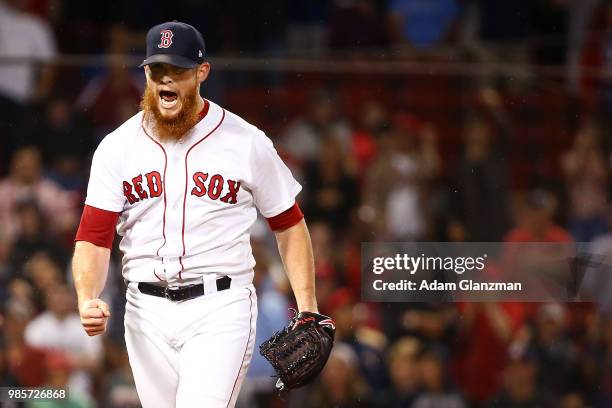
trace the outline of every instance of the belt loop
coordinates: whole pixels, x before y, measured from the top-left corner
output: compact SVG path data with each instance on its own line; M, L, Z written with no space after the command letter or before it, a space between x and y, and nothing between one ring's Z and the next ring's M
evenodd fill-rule
M217 277L215 273L206 273L203 275L204 293L206 295L217 292L217 290L216 281Z

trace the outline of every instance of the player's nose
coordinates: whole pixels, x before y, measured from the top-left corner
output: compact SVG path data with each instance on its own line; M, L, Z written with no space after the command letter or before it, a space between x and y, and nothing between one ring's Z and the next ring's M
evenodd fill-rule
M172 83L172 79L170 75L166 74L162 74L160 82L163 84L168 84Z

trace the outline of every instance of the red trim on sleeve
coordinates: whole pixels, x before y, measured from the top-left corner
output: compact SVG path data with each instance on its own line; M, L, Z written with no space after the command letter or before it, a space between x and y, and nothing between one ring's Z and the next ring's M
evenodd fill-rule
M120 213L109 211L86 205L85 206L82 215L77 233L74 241L86 241L100 247L105 247L111 249L115 235L115 227Z
M285 230L295 225L302 220L304 216L296 201L294 205L285 211L273 217L266 219L270 227L274 231Z

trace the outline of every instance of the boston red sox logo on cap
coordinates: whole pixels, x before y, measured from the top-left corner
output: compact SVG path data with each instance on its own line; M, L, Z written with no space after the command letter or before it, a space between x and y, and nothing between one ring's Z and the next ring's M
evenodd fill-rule
M168 29L165 29L161 31L161 39L159 44L158 45L159 48L169 48L172 44L172 39L173 35L172 31Z
M205 54L205 43L202 35L197 29L190 25L185 23L173 21L171 22L163 23L153 27L148 31L146 39L146 58L140 65L140 67L155 63L165 63L184 68L193 68L204 62Z

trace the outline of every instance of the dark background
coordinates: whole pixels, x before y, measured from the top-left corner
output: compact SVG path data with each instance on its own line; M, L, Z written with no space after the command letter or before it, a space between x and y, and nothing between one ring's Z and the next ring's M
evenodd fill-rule
M240 404L249 407L609 407L612 399L612 320L607 302L559 304L498 302L382 304L360 302L360 243L381 241L590 242L594 251L611 252L610 215L612 6L608 1L534 0L501 1L435 0L163 1L87 2L72 0L2 0L0 9L0 386L69 386L74 407L138 407L123 341L123 284L120 274L120 254L115 249L105 296L113 313L108 333L92 341L79 326L69 268L73 239L84 198L91 156L100 139L137 112L145 76L136 68L144 52L144 35L149 27L172 18L191 23L203 32L213 69L202 94L264 129L305 189L298 198L309 225L316 257L317 293L321 311L337 320L337 344L326 369L315 383L283 400L276 398L271 368L256 355L244 384ZM293 299L265 222L252 231L259 299L258 343L284 325ZM591 290L612 294L612 281L604 275Z

